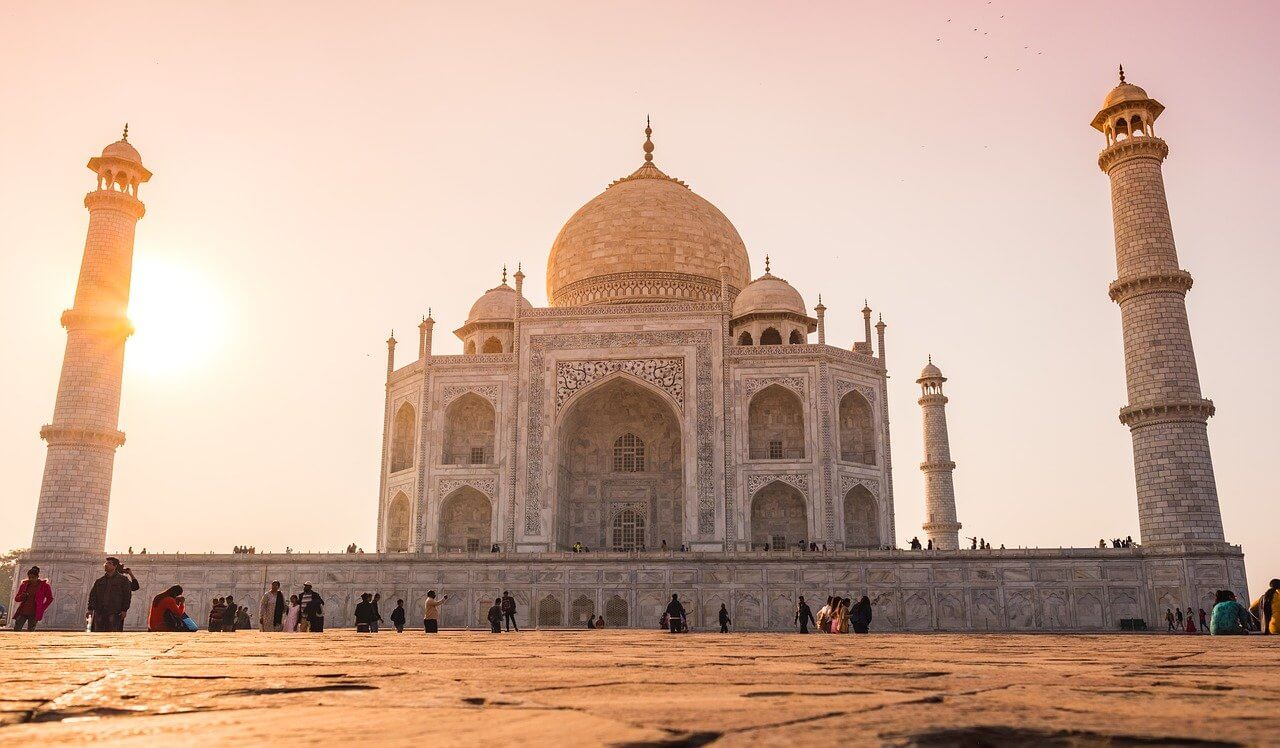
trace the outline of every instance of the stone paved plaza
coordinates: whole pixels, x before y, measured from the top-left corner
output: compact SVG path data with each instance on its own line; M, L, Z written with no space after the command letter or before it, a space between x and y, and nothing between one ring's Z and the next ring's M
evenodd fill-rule
M430 638L419 632L370 636L337 630L320 635L233 633L95 635L58 633L0 634L0 740L8 745L101 742L117 745L155 745L173 741L247 745L282 743L599 745L814 744L827 740L860 744L917 745L1002 745L1273 744L1280 728L1280 637L1200 637L1184 635L898 634L855 636L696 633L682 636L631 630L535 632L504 636L451 630Z

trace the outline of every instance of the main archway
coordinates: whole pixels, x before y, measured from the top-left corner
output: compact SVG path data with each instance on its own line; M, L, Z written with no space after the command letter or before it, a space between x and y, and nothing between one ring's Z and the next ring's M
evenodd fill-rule
M559 458L556 507L556 546L566 550L579 542L591 549L627 551L680 546L684 498L683 458L680 423L672 405L661 395L627 375L619 374L576 397L559 423Z

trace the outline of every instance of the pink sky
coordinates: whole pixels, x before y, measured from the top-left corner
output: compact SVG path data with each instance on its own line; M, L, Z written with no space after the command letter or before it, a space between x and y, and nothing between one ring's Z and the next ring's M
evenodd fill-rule
M1167 106L1159 128L1172 150L1164 172L1182 263L1197 279L1188 301L1204 392L1219 408L1209 428L1228 540L1244 544L1252 591L1280 572L1272 449L1280 413L1269 374L1276 371L1276 190L1280 6L1270 3L980 3L675 3L485 4L219 3L6 4L0 10L0 140L8 145L0 191L0 347L7 363L0 371L0 547L28 545L45 455L37 430L50 419L64 341L57 317L71 302L88 217L80 201L94 180L83 164L131 122L131 139L156 177L141 192L149 212L138 229L137 262L172 266L197 277L215 303L172 309L172 319L219 320L221 336L172 342L196 363L169 369L127 355L122 426L130 438L118 454L108 546L158 550L323 549L374 545L385 340L389 327L402 332L401 366L416 353L415 325L429 305L436 311L436 353L461 352L452 331L480 292L496 284L502 264L523 261L533 302L543 305L545 256L559 227L580 205L640 163L644 114L653 114L656 163L717 205L739 228L759 274L764 256L814 304L822 292L831 344L846 346L860 335L863 296L887 321L898 540L916 535L923 516L916 375L929 352L946 373L958 509L965 531L1004 545L1084 546L1137 531L1129 437L1115 416L1125 399L1119 313L1105 292L1115 273L1107 179L1095 166L1104 139L1088 126L1123 61L1130 78Z

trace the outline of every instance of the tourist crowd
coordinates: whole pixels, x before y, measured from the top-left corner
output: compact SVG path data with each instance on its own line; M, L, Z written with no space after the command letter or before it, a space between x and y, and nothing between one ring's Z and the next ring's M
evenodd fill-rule
M1196 634L1233 635L1254 632L1280 636L1280 612L1277 608L1280 579L1272 579L1267 590L1247 608L1230 590L1218 590L1211 610L1188 608L1167 609L1165 615L1168 631ZM324 632L324 599L309 581L286 599L280 581L273 581L258 602L258 629L270 632ZM137 577L114 556L104 559L104 573L91 586L86 608L87 627L93 632L121 632L134 593L141 588ZM857 600L832 594L815 614L802 595L797 600L793 621L801 633L809 633L811 624L821 633L868 633L873 616L872 603L867 595ZM55 599L51 583L40 576L40 567L32 566L16 589L13 628L33 631ZM152 598L147 619L148 631L192 632L200 628L187 610L182 586L174 585ZM249 609L229 595L212 600L205 625L208 631L229 632L254 627ZM516 599L506 590L486 612L492 633L519 631ZM362 633L377 633L382 622L380 593L363 593L355 609L355 629ZM689 632L688 614L677 594L673 594L659 621L659 627L671 633ZM438 633L441 608L450 598L431 589L423 602L423 632ZM404 631L407 616L403 599L398 599L389 619L398 633ZM727 633L732 622L726 605L722 604L718 613L720 632ZM605 618L589 614L587 628L605 628Z

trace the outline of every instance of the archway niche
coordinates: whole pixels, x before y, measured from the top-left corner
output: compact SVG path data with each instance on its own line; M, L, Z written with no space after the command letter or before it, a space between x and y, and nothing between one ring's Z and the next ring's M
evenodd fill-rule
M594 618L595 612L594 601L587 596L583 595L574 600L571 606L569 626L580 627L585 627L588 617Z
M803 344L806 342L803 334L797 329L793 329L790 333L788 342L793 345L798 344Z
M491 337L485 341L482 349L482 353L487 354L499 354L503 352L502 342L496 337Z
M780 345L783 343L781 334L776 328L770 327L764 330L760 335L760 345Z
M879 548L881 544L880 540L878 511L875 498L865 486L858 484L847 492L843 502L845 547L850 548Z
M395 472L413 467L414 463L415 429L416 417L415 411L412 405L406 402L396 412L392 427L392 441L390 471Z
M494 463L495 427L496 413L488 400L474 393L467 393L454 400L445 411L444 442L442 460L443 464L490 464Z
M804 418L802 401L793 391L776 384L764 388L753 397L749 406L749 459L799 460L805 458Z
M681 544L684 488L681 430L675 409L664 396L626 375L617 375L572 400L559 425L559 446L555 511L557 548L566 549L579 542L590 548L632 550L660 547L664 540L671 549Z
M737 341L739 346L749 346L753 345L753 339L750 332L744 330L739 336Z
M464 355L476 355L476 345L474 340L469 340L464 343Z
M548 627L559 627L563 625L563 608L559 598L549 594L539 602L537 612L537 625L539 628Z
M870 404L860 392L855 390L849 392L841 399L838 413L839 427L840 457L843 461L872 465L876 464L876 455L873 412Z
M385 550L390 553L405 552L409 550L411 520L411 514L409 501L405 493L399 491L389 504L385 517Z
M628 625L628 606L627 601L618 595L615 595L605 602L604 616L606 625L610 627L624 627Z
M801 546L808 547L808 530L806 504L803 494L796 488L780 481L775 481L760 489L751 500L751 539L753 549L763 549L767 544L771 550L783 550Z
M488 497L473 487L463 486L445 498L440 513L436 545L443 551L467 551L476 552L490 548L492 535L492 507Z

